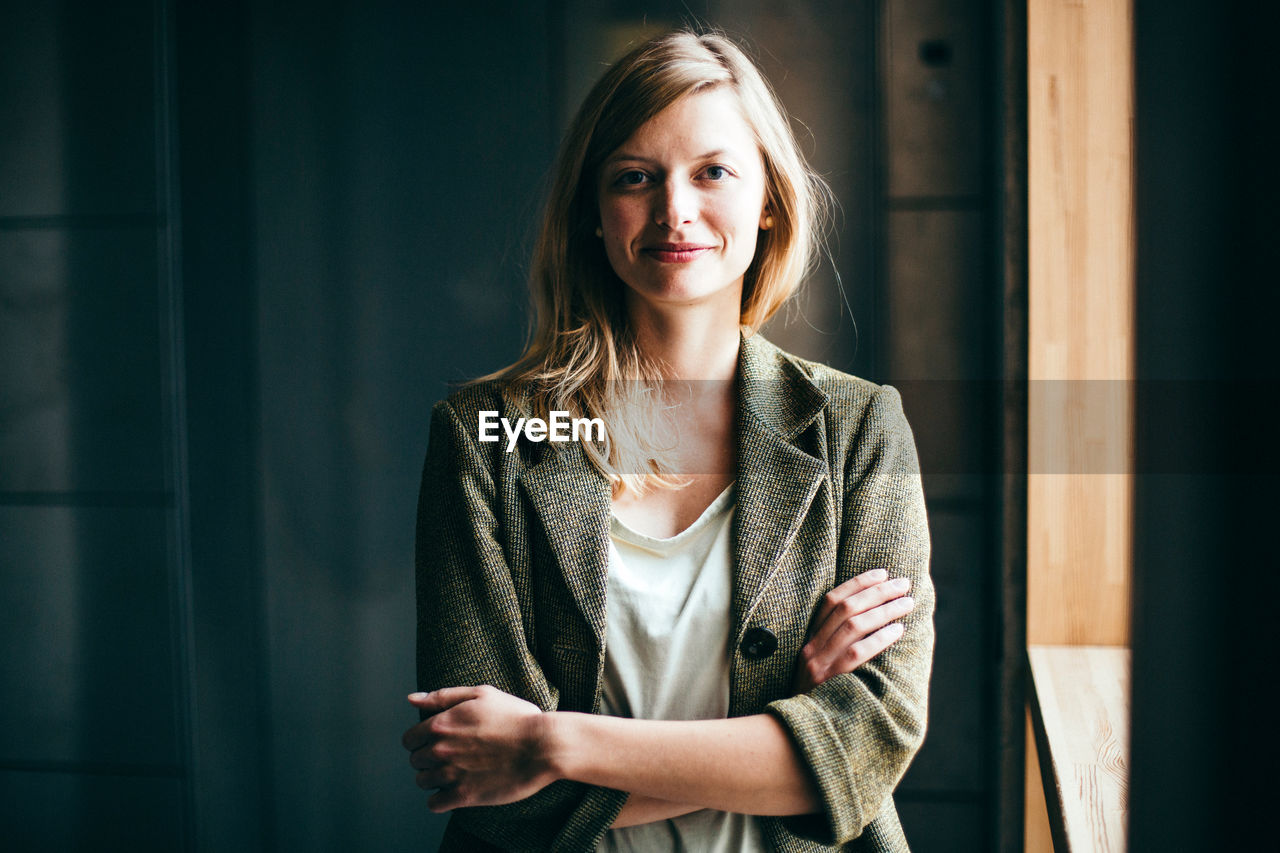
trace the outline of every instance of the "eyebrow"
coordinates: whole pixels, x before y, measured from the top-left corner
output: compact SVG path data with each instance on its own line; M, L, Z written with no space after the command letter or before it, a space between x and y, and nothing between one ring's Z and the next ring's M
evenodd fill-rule
M657 162L651 158L634 155L625 152L621 152L608 158L605 162L606 166L619 162L634 161L648 163ZM717 149L705 153L693 158L696 161L701 161L718 158L731 153L725 149Z

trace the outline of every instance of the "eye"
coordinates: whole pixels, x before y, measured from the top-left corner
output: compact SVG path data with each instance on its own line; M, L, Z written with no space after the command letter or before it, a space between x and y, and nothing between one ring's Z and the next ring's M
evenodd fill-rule
M704 174L710 181L722 181L732 175L726 167L719 165L711 165L704 170Z
M629 170L620 174L615 180L615 185L627 187L632 186L639 186L645 183L649 180L648 176L643 172L638 170Z

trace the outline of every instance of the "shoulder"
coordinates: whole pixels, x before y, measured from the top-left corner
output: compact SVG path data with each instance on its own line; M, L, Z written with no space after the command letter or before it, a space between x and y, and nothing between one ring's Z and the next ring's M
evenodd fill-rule
M825 397L824 409L828 425L842 432L862 432L864 427L883 428L892 424L906 425L899 393L893 386L874 382L818 362L799 357L781 349L756 334L752 345L759 361L773 362L777 376L794 384L803 382Z
M495 380L483 380L456 388L433 406L428 437L428 467L435 460L435 470L456 472L485 472L486 478L501 470L512 454L503 453L501 418L511 415L513 403L506 383Z
M505 408L507 395L504 383L497 380L484 380L478 382L470 383L454 389L447 397L437 402L433 409L434 418L446 416L474 426L478 423L481 412L494 411L501 411Z
M530 416L530 400L527 390L521 390L522 386L500 378L490 378L468 383L455 388L443 399L434 404L432 415L433 427L443 419L458 422L466 426L473 435L477 432L481 418L508 418L514 423L516 419Z
M842 413L861 411L868 405L887 387L849 373L844 372L822 363L813 361L780 351L782 355L794 368L827 396L831 410Z

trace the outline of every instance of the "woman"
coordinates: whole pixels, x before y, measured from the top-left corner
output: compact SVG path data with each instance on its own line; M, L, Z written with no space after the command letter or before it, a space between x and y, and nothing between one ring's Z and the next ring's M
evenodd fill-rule
M923 737L933 634L927 532L914 447L896 392L787 355L754 333L798 287L817 241L824 186L803 163L784 113L752 62L721 36L675 33L642 45L616 64L592 90L567 135L534 262L535 333L520 363L437 404L423 478L418 529L419 688L410 698L423 717L403 738L433 811L453 810L443 849L823 850L857 840L854 850L906 850L891 795ZM557 412L604 423L605 435L552 443L544 431L512 429ZM500 416L510 433L481 440L482 425Z

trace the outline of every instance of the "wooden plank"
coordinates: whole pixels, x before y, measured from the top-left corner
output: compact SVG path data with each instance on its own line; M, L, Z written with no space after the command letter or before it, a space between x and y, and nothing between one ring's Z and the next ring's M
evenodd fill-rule
M1088 646L1031 646L1028 650L1033 687L1031 698L1032 723L1055 848L1059 853L1122 853L1126 848L1128 788L1130 654L1128 648Z
M1134 266L1132 174L1132 0L1047 0L1028 5L1029 265L1028 534L1028 643L1127 645L1130 589Z

